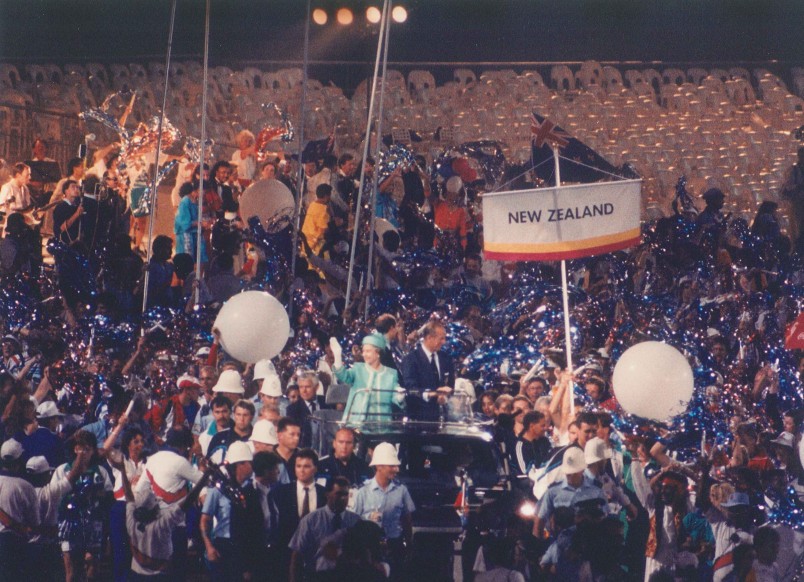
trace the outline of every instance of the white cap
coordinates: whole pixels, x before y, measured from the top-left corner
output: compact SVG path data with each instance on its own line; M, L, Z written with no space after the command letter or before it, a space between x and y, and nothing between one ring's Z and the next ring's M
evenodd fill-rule
M220 375L217 382L213 388L213 393L227 393L244 394L245 391L242 385L241 375L235 370L224 370Z
M195 354L195 357L200 358L209 356L210 352L210 348L206 346L205 346L198 349Z
M463 183L462 179L458 176L452 176L447 180L446 185L446 191L450 193L456 193L460 192L461 188L463 187Z
M264 379L270 375L276 375L276 370L272 362L268 359L262 359L255 363L253 377L254 380Z
M225 459L228 464L232 464L240 462L251 461L253 460L253 455L251 450L247 443L242 441L236 441L227 448Z
M391 466L393 465L398 466L401 464L398 458L396 448L391 443L383 442L376 446L373 452L370 466Z
M270 397L278 398L282 396L281 383L279 376L275 374L269 375L263 380L263 382L260 393Z
M34 474L40 474L45 473L50 471L51 469L47 460L44 456L39 455L32 457L27 461L26 466L26 472Z
M23 452L23 447L16 439L10 439L5 441L0 448L0 457L3 461L16 460L22 456Z
M561 468L563 473L566 475L576 474L582 472L588 467L585 458L584 453L585 452L578 447L572 446L566 450L564 454Z
M611 459L611 452L605 442L600 437L595 437L586 442L584 453L584 457L587 464L591 464L603 460Z
M36 409L36 414L38 418L43 419L64 416L59 410L55 402L51 401L45 401L38 405Z
M276 428L272 422L265 419L261 419L254 424L252 434L250 440L252 441L274 446L278 445L278 441Z
M771 443L778 445L787 447L794 448L795 442L795 436L791 433L786 431L782 431L776 439L771 440Z

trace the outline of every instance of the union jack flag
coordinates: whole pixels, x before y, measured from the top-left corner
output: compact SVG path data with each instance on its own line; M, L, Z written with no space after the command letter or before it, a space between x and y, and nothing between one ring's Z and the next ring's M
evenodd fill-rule
M548 119L546 117L540 122L533 113L531 116L531 131L533 135L532 140L536 148L541 148L546 142L552 146L560 148L565 147L569 144L569 140L571 136L561 129Z

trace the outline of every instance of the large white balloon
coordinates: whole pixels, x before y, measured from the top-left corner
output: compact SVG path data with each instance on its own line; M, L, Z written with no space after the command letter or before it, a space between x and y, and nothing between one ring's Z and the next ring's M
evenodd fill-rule
M685 357L673 347L664 343L653 341L648 341L630 347L622 354L615 367L613 377L613 389L617 400L625 411L644 418L659 421L665 421L686 411L687 405L693 394L694 382L692 370Z
M238 360L247 363L254 363L263 359L270 359L279 354L288 340L290 329L288 316L282 304L271 295L261 291L247 291L233 296L225 303L218 314L214 325L220 332L220 344L226 352Z

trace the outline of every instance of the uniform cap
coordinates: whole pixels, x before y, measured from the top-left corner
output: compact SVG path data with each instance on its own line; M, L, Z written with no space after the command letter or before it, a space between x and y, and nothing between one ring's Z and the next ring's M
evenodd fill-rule
M586 442L584 453L585 463L590 464L595 463L595 462L611 458L611 452L605 442L600 437L595 437Z
M272 362L268 359L262 359L255 363L253 377L254 380L264 379L270 375L276 375L276 370Z
M390 443L384 442L377 445L374 450L370 464L370 466L398 466L401 464L398 458L396 448Z
M563 457L562 466L562 472L566 475L576 474L582 472L588 467L585 458L584 451L577 447L573 446L566 450Z
M251 461L253 460L253 454L247 443L242 441L236 441L231 444L226 452L225 460L228 464L232 464L240 462Z
M213 393L227 393L244 394L245 391L242 385L241 376L236 370L224 370L220 375L216 384L213 388Z
M250 439L251 441L274 446L278 445L278 441L276 428L272 422L265 419L261 419L254 424L252 434Z
M280 378L275 374L265 377L259 393L271 397L278 398L282 396L281 383Z

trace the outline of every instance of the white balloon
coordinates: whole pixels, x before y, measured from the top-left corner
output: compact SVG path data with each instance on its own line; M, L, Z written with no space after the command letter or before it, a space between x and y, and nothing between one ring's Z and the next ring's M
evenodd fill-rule
M693 394L694 384L692 369L684 356L675 348L662 342L648 341L633 346L625 351L616 364L613 376L613 389L617 400L625 411L644 418L659 421L665 421L686 411L687 405Z
M270 359L279 354L287 342L290 330L289 320L283 305L271 295L261 291L247 291L233 296L222 307L213 325L220 331L220 343L224 350L237 360L247 363L254 363L263 359Z

